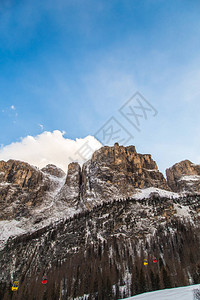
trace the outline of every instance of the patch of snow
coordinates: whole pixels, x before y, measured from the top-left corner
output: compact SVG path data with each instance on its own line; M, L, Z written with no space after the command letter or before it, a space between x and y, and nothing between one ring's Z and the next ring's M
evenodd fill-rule
M180 181L199 181L200 180L200 176L198 175L186 175L182 176L179 180Z
M126 285L122 285L124 286L119 286L119 293L122 295L127 292L127 288Z
M23 228L20 228L20 221L13 220L9 221L7 220L5 221L0 221L0 248L4 246L9 237L18 235L22 234L26 232Z
M105 237L104 239L101 234L97 232L97 239L101 241L103 243L105 241Z
M179 198L180 196L180 194L176 193L161 189L152 187L148 187L150 188L140 189L136 189L136 194L133 195L133 198L137 199L137 200L145 198L149 198L151 195L152 194L157 194L161 197L174 198Z
M190 212L190 210L188 206L184 206L176 203L174 203L174 207L176 211L176 215L183 217L191 217Z
M83 296L74 298L70 298L69 300L88 300L90 296L90 294L84 294Z
M192 285L193 284L193 280L191 275L189 271L187 271L188 276L189 280L189 284Z
M66 176L65 176L61 178L56 177L52 175L48 175L48 176L55 184L56 188L52 191L48 192L48 196L47 201L42 203L42 206L35 210L36 213L41 213L52 207L55 202L55 198L56 196L59 192L63 186L65 182L66 178ZM51 199L51 201L49 204L49 199Z
M199 283L198 285L192 285L184 287L174 288L170 289L166 289L153 292L144 293L139 295L128 298L125 299L128 300L162 300L160 299L165 300L194 300L194 290L200 288L200 287Z
M150 169L142 168L145 170L151 172L158 172L158 169Z

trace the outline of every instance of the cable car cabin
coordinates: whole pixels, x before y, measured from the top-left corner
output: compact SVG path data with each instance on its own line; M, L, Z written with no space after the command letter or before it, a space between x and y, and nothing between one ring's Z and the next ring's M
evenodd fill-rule
M45 276L43 276L42 280L42 284L46 284L47 282L47 277Z
M148 265L148 263L147 259L144 259L144 265Z
M157 263L157 259L155 257L153 260L153 263Z
M19 281L14 281L12 288L12 291L17 291L19 286Z

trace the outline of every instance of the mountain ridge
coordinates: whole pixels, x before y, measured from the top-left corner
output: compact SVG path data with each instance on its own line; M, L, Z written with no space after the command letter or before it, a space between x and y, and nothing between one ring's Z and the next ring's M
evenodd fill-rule
M200 194L198 190L198 173L199 167L186 160L168 169L166 181L150 154L138 154L133 146L126 147L116 144L112 147L105 146L94 152L93 156L82 167L77 163L69 163L67 175L60 169L53 165L48 165L40 170L22 162L17 161L0 162L0 178L1 212L3 218L0 222L1 241L0 258L0 266L3 271L0 277L0 285L3 284L3 295L9 295L7 282L12 282L16 277L20 279L21 288L19 296L22 300L26 293L28 300L42 300L45 295L45 290L41 290L37 279L45 273L55 280L56 288L53 283L49 283L49 289L54 296L50 295L46 299L80 299L116 299L137 294L143 292L142 282L145 282L146 290L170 286L200 282L200 258L198 247L200 240L199 232L200 224ZM142 260L146 257L151 260L155 256L159 259L157 267L149 265L149 272L145 271ZM91 283L80 272L83 264L87 270ZM35 288L31 295L27 288L31 282ZM99 286L104 286L106 294L101 290ZM7 208L9 212L8 218L5 214ZM191 185L191 175L193 180L196 183ZM185 266L181 270L180 262ZM37 294L36 290L40 290L41 295ZM179 185L180 179L185 183ZM24 215L25 207L28 214ZM152 282L156 278L156 285ZM37 190L39 196L37 202ZM176 274L181 274L180 278ZM177 184L179 189L177 193Z

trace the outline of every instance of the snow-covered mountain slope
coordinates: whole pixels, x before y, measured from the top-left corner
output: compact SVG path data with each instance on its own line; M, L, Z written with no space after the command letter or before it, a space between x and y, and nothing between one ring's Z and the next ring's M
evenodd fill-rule
M46 181L48 180L49 190L45 191L43 195L42 201L37 204L39 205L32 206L27 216L16 217L5 220L0 220L0 250L5 244L9 237L16 236L27 233L33 232L41 228L49 225L64 218L70 217L79 212L78 208L69 207L65 202L60 199L55 198L65 184L66 176L65 174L60 174L63 175L58 177L47 173L42 171L40 171ZM17 200L10 204L9 208L13 211L17 209L23 209L23 205L19 203L17 207L16 204Z
M200 299L200 297L198 298L194 296L195 294L195 290L199 289L199 294L200 292L200 285L198 284L199 285L194 285L183 287L169 289L161 290L153 292L150 292L135 296L127 298L125 299L128 300L196 300Z
M30 216L27 218L23 217L18 220L14 219L10 220L4 220L0 221L0 250L5 244L9 237L21 235L22 234L31 233L43 227L47 226L56 222L63 219L69 218L78 213L82 211L82 209L75 206L69 205L65 200L60 197L60 194L63 189L66 177L59 178L49 175L51 181L55 183L55 187L52 191L48 192L48 197L44 198L44 201L37 207L32 209ZM174 199L179 199L181 195L180 194L156 188L150 187L152 188L141 189L137 189L131 198L138 200L149 199L147 198L156 197L167 200ZM187 206L181 204L171 203L171 210L174 210L174 214L180 217L186 217L191 218L191 213L194 213L192 209ZM149 218L153 218L153 215L149 214ZM145 209L142 205L141 204L141 208ZM149 210L146 207L146 212Z
M193 214L198 215L192 207L192 201L195 199L185 199L191 204L187 206L182 205L178 203L173 204L173 200L155 195L148 199L137 199L131 198L124 200L117 200L102 204L93 208L92 210L82 211L79 216L77 213L73 218L69 219L67 215L61 220L57 222L52 222L51 226L46 227L31 234L30 233L11 239L7 242L6 247L1 251L0 264L7 272L7 277L10 272L10 256L13 255L23 262L16 266L16 273L19 274L22 267L28 265L29 256L25 254L40 248L49 255L43 257L43 253L37 253L36 261L30 269L30 273L35 267L35 271L41 265L49 266L54 263L58 258L64 261L68 253L72 253L80 251L90 245L100 241L102 243L108 239L123 239L133 241L139 251L141 243L145 240L150 241L151 237L157 236L160 237L161 233L165 235L168 234L173 237L180 226L179 224L186 224L188 218L190 223L193 219ZM145 250L145 256L151 256L150 259L155 255L158 257L154 250L151 255L149 251ZM163 257L162 251L162 247L158 255ZM198 219L194 220L195 223L198 227ZM187 212L183 209L190 206ZM199 198L194 200L199 204ZM67 212L64 209L62 216ZM17 226L14 222L13 226ZM133 249L131 251L133 256Z
M64 185L66 177L58 178L50 174L49 177L54 184L55 188L48 192L48 197L44 198L44 200L39 206L35 208L33 207L29 218L23 217L18 220L14 219L10 220L4 220L0 221L0 250L4 247L9 237L17 236L22 234L31 233L39 229L54 223L58 222L60 220L72 217L74 215L84 210L75 206L69 205L65 199L61 198L60 195L63 190ZM140 204L140 200L151 199L152 197L160 199L166 199L163 201L169 201L167 200L175 201L175 199L177 203L170 202L172 213L180 218L184 217L188 218L192 221L192 216L195 212L190 202L190 207L185 203L181 203L181 194L172 192L157 188L151 187L152 188L140 189L136 189L131 198L136 200L141 209L146 210L146 213L148 213L148 220L156 217L148 211L149 209ZM193 198L193 203L195 206L195 202ZM167 210L165 214L168 214Z

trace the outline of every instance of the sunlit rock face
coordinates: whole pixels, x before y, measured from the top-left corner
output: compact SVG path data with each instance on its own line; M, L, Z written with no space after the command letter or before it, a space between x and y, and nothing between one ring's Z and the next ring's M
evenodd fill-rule
M171 189L175 192L186 192L195 193L200 192L200 165L196 165L192 163L192 162L188 160L185 160L178 163L177 163L170 168L166 170L167 182Z
M170 190L163 175L159 172L155 161L152 159L150 154L138 154L136 151L134 146L127 146L129 147L119 146L117 143L112 147L105 146L95 152L90 160L83 165L82 172L81 199L89 209L90 208L102 201L108 201L115 199L131 197L135 193L136 189L140 189L150 187L157 187L163 189Z

